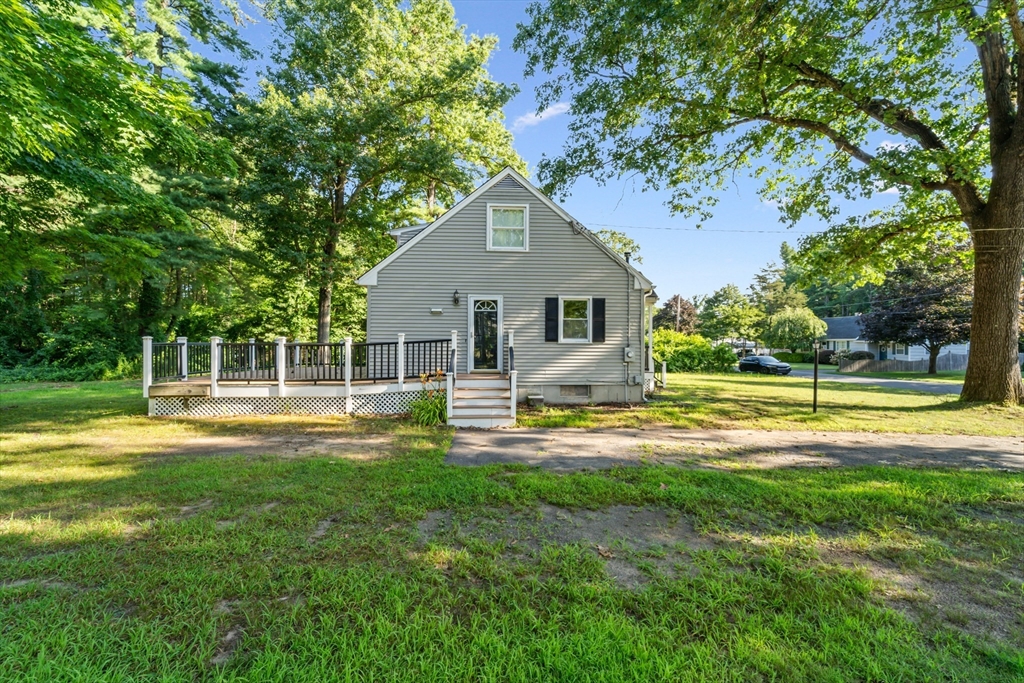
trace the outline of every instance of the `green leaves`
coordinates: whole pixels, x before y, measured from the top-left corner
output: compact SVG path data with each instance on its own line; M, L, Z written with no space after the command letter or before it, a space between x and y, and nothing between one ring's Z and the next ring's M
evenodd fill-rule
M812 341L825 335L827 328L826 323L820 319L808 308L799 308L787 307L773 314L769 317L761 338L764 344L770 348L787 348L793 351L810 349Z
M738 171L762 179L762 197L777 204L785 222L793 223L808 215L858 230L874 224L900 224L902 232L935 235L935 218L962 215L952 196L934 200L936 189L967 188L985 194L989 164L984 101L976 65L959 57L972 54L960 8L923 1L897 4L802 2L766 5L760 2L713 3L555 0L531 6L514 45L528 57L528 73L546 71L549 79L537 89L542 106L571 94L574 117L569 140L560 158L545 159L538 168L549 189L562 190L583 174L603 179L638 171L651 186L670 189L673 210L703 218L709 216L718 192ZM898 188L900 203L875 215L845 220L839 202L872 196ZM890 237L878 235L855 246L863 257Z
M730 284L716 291L703 302L698 313L698 328L701 334L710 339L719 340L728 338L739 339L756 339L759 324L764 314L744 296L736 285Z
M336 284L353 278L381 259L394 244L386 229L433 218L474 188L476 180L507 165L524 167L514 150L500 110L515 91L491 80L484 66L497 40L464 35L448 0L418 0L407 5L387 0L359 4L348 0L281 0L268 4L268 14L284 27L274 57L279 67L269 73L258 100L246 103L242 146L255 165L242 191L249 222L261 250L319 288L321 335L330 328L330 291Z

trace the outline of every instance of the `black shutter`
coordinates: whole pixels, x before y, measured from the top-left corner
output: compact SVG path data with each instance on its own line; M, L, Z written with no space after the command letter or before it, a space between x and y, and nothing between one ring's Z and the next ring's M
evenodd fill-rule
M558 303L559 301L557 297L549 297L545 299L545 342L557 342L559 337L558 332Z
M592 313L593 317L592 328L592 342L597 343L601 343L605 342L606 331L605 298L592 298Z

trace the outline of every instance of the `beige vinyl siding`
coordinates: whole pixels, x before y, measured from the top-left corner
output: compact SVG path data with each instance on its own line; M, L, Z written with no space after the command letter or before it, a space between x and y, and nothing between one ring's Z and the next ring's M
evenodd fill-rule
M409 340L449 337L452 330L459 331L459 372L466 372L466 360L469 300L471 296L501 296L503 300L502 332L515 331L516 361L520 384L573 384L622 383L625 377L622 350L626 343L627 293L631 300L631 345L636 351L636 361L630 364L629 375L642 373L642 340L640 336L643 294L627 271L584 235L574 233L570 225L528 191L507 178L483 194L379 271L376 286L368 286L368 340L387 342L403 331ZM601 297L606 299L606 342L586 344L545 342L545 297ZM529 204L529 251L487 251L487 204ZM462 302L454 307L451 294L458 289ZM503 368L507 371L507 352L503 352ZM442 308L443 314L431 314L431 308Z

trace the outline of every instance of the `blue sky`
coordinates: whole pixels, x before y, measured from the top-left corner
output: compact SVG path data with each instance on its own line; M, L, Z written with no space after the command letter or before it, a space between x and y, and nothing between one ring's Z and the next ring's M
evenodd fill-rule
M665 205L668 195L665 191L644 191L642 180L618 180L602 186L587 179L579 180L562 206L593 231L608 227L624 232L641 245L642 271L656 283L658 294L664 300L677 292L688 298L709 293L731 282L745 290L758 270L776 259L783 240L795 244L802 235L821 227L811 220L787 231L779 221L776 209L761 202L756 194L757 184L748 178L737 176L736 185L723 193L712 217L701 230L694 230L694 220L672 215ZM500 43L488 66L494 80L519 84L520 94L506 106L506 123L514 132L516 149L533 170L543 155L557 155L564 143L571 114L565 103L538 114L533 91L542 78L524 79L525 56L510 49L517 23L525 20L529 0L452 0L458 20L465 25L468 33L497 35ZM257 51L268 52L274 30L253 10L248 10L258 23L244 27L243 35ZM262 65L259 60L250 66L251 83L255 84L255 73Z

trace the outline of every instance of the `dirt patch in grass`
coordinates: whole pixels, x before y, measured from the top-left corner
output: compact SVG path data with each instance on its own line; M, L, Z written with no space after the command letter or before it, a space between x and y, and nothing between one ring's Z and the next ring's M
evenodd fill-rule
M213 499L206 499L191 505L182 506L179 513L175 518L176 521L182 521L190 518L213 507L214 503Z
M497 548L506 559L536 561L546 546L581 545L603 562L606 574L623 588L636 589L659 573L672 577L689 568L689 552L717 547L713 538L696 533L690 522L671 510L658 508L621 505L599 510L571 510L547 504L526 512L511 512L491 509L480 515L463 516L451 511L433 511L417 524L421 538L428 543L447 544L460 549L481 543Z
M17 589L32 586L47 589L60 589L78 592L84 589L76 585L55 579L49 578L25 578L0 582L0 589Z
M388 434L336 435L321 433L287 434L254 436L236 435L201 436L193 437L166 448L159 449L155 454L161 456L190 455L210 455L275 456L285 458L294 458L321 455L357 461L369 461L386 457L392 453L393 436Z
M448 567L452 554L467 553L536 565L548 549L570 546L582 547L602 564L604 574L620 588L637 591L660 576L672 580L697 575L701 570L693 558L699 552L717 553L720 560L733 553L728 563L741 572L759 565L758 557L779 541L766 527L753 533L700 534L686 517L670 509L621 505L598 510L572 510L545 504L531 510L512 511L490 508L467 514L449 510L432 511L417 524L421 542L429 548L446 547L437 566ZM1000 569L969 563L960 550L956 560L909 560L909 564L880 556L877 552L850 550L850 540L856 531L814 526L801 532L786 530L787 537L808 535L809 545L820 559L809 562L862 573L872 581L874 595L887 605L929 630L945 627L988 642L1024 648L1024 572L1012 564ZM747 558L737 564L734 555L737 551Z
M1014 648L1024 647L1024 601L1020 597L1024 584L1024 574L968 567L942 562L920 567L916 571L901 567L895 562L836 548L826 544L821 549L822 562L865 573L875 583L875 591L888 605L926 628L932 629L942 626L968 634L984 641L1010 644Z
M222 637L218 650L209 662L211 666L222 666L228 662L236 650L241 640L243 634L243 630L241 626L234 626Z
M307 544L314 544L324 537L332 526L336 523L337 519L332 517L327 519L320 521L307 539Z

